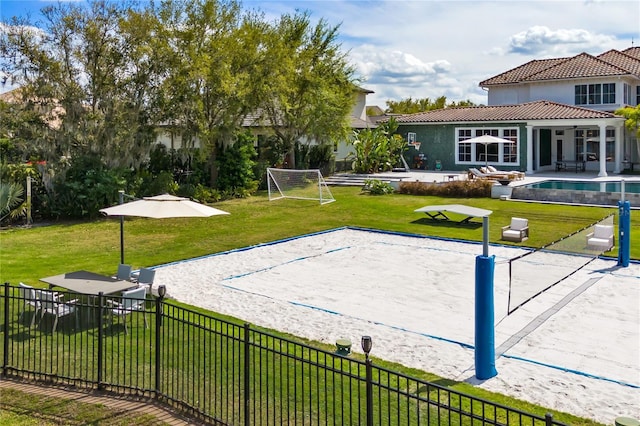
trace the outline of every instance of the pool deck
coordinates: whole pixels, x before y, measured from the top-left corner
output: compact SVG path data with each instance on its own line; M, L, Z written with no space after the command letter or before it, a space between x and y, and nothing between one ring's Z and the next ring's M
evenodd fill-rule
M640 182L640 175L626 175L610 173L608 177L598 177L598 173L594 171L589 171L577 173L573 172L561 172L549 171L530 174L526 174L524 179L512 181L510 185L514 187L552 179L557 180L590 181L596 182L619 181L623 179L627 182ZM445 182L452 179L454 175L456 180L467 180L467 175L466 171L420 171L419 170L406 172L388 172L372 175L372 178L380 179L382 180L387 179L407 181L436 182Z

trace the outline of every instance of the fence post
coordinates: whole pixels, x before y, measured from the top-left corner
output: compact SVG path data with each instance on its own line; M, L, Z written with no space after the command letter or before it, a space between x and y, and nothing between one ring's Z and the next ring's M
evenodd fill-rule
M155 300L156 304L155 309L155 317L156 321L155 334L155 398L158 399L161 394L161 337L163 309L163 301L166 294L166 288L164 285L160 285L158 289L158 296Z
M366 420L367 426L373 426L373 399L372 366L372 362L367 353L365 362L366 370Z
M250 331L250 327L249 323L244 323L244 377L243 375L244 382L244 422L245 426L250 426L251 424L249 420L250 414L250 388L249 390L250 382L250 350L249 345L250 341L249 336Z
M553 417L551 413L546 413L545 416L545 425L548 426L552 426L553 424Z
M4 313L3 336L3 376L7 376L8 369L9 351L9 282L4 282Z
M103 331L104 323L103 319L104 307L104 293L99 291L98 298L98 341L97 366L97 374L98 390L104 390L103 375L103 370L104 334L103 336L104 330Z

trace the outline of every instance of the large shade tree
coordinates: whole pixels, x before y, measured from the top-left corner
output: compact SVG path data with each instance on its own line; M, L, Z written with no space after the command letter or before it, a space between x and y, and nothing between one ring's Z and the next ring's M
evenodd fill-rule
M323 20L313 25L307 13L297 12L268 23L262 14L242 8L236 0L166 0L159 3L129 3L98 0L85 3L60 3L42 9L42 20L37 26L25 19L12 18L0 36L1 67L22 88L23 104L12 125L11 138L25 141L24 150L37 148L48 164L61 170L76 158L98 159L105 167L135 169L147 159L159 126L170 129L185 142L198 140L213 167L219 147L233 143L247 115L262 112L264 120L272 124L275 134L290 150L300 140L326 142L345 138L348 132L348 116L354 101L353 71L336 41L338 28L330 26Z
M237 2L223 2L215 0L165 1L155 12L159 19L158 28L162 35L154 41L167 73L159 101L163 114L163 121L170 124L172 131L177 132L185 143L192 144L197 138L211 160L212 171L211 176L215 182L217 174L216 161L218 148L232 143L246 115L258 108L261 97L260 92L268 75L268 69L265 65L266 52L262 47L262 39L266 26L259 15L243 11Z
M267 40L267 50L269 54L269 79L262 105L265 118L289 153L289 167L295 168L294 146L296 142L308 142L312 140L323 143L346 139L349 131L349 114L354 103L356 90L353 69L337 41L338 27L329 25L324 19L313 25L307 12L298 12L292 15L284 15L274 24Z
M7 60L2 63L5 69L21 87L23 97L47 118L48 164L57 164L61 158L72 158L80 156L95 156L111 167L135 167L144 158L155 139L153 115L149 100L154 97L156 68L149 53L144 51L144 41L151 38L144 25L126 25L130 10L108 1L94 1L86 7L68 3L60 3L42 9L42 19L37 28L29 22L13 18L12 25L7 26L0 42L0 49Z

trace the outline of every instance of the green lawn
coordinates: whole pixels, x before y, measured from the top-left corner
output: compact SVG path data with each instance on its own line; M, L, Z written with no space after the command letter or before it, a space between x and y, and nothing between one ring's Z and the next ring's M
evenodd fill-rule
M228 211L230 215L201 218L160 219L128 218L125 222L125 260L135 268L156 265L327 229L345 226L353 226L477 241L482 241L482 228L463 226L447 223L433 223L412 210L428 204L448 204L459 203L492 210L490 218L490 241L500 243L500 227L508 224L512 216L529 218L530 237L525 246L539 247L556 240L612 213L617 213L617 209L500 201L492 199L459 199L400 195L372 196L361 194L359 188L338 187L331 190L338 201L322 206L311 201L281 200L270 202L263 196L217 203L215 207ZM119 240L119 221L111 217L87 223L63 223L24 229L11 229L0 232L0 280L15 283L19 281L37 285L39 278L82 269L107 274L115 274L120 257ZM640 234L631 232L631 258L640 260ZM640 213L633 209L631 229L640 229ZM617 256L617 248L609 254Z
M466 226L450 223L435 223L425 219L426 215L414 213L413 210L428 204L449 204L458 203L493 210L490 220L490 242L499 242L501 226L508 224L512 216L529 218L531 237L525 244L535 247L543 246L617 211L616 209L522 203L487 199L447 199L404 195L370 196L361 194L359 188L331 188L338 202L322 206L310 201L281 200L269 203L263 194L244 200L236 200L220 203L215 206L232 214L228 216L216 216L205 219L129 219L125 221L126 262L138 267L151 266L327 229L345 226L354 226L468 240L482 240L482 228L478 226ZM83 269L106 274L115 273L119 260L119 220L101 219L90 223L65 223L22 229L16 228L0 232L0 281L15 284L20 281L39 286L38 278ZM545 413L545 409L499 395L492 394L464 383L447 382L449 387L498 403L527 411ZM432 375L380 362L388 367L416 377L439 380ZM632 258L640 259L640 236L632 234ZM568 423L586 425L595 423L569 416L559 419ZM640 215L633 210L631 229L639 229ZM327 349L326 345L312 344Z

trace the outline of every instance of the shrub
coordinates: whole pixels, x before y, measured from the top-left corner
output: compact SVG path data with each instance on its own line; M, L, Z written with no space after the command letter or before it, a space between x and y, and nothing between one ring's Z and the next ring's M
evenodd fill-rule
M403 194L416 195L429 195L447 197L472 198L491 197L491 188L495 182L484 180L466 180L464 181L455 181L443 183L413 182L400 182L398 192Z
M384 182L380 180L376 179L367 179L362 189L363 192L367 192L371 195L381 195L393 193L395 190L388 182Z
M242 198L250 195L257 190L258 182L254 176L254 171L256 152L254 146L253 136L247 132L243 132L236 135L236 140L233 144L220 149L217 161L219 172L216 189L225 197L237 197Z

